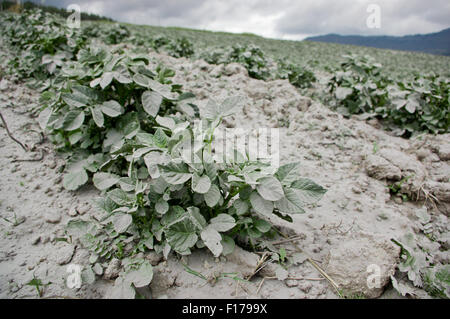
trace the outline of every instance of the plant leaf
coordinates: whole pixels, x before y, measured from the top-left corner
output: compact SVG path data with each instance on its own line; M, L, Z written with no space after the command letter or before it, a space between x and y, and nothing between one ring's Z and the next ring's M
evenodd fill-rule
M100 107L102 112L107 115L111 117L116 117L122 114L124 111L123 107L116 101L112 100L108 100L110 101L103 102Z
M291 184L291 189L293 189L295 193L299 196L299 199L305 203L314 203L320 200L326 192L326 189L310 180L305 178L302 178L295 181Z
M155 210L156 210L158 214L162 215L166 213L169 209L169 204L164 199L160 198L156 203L155 206Z
M133 204L134 202L134 196L132 196L128 193L119 188L115 188L107 193L108 199L109 197L112 201L121 206L128 206Z
M275 207L280 211L287 214L298 214L305 213L304 208L303 210L304 202L301 201L299 197L295 191L289 188L284 188L285 197L275 202Z
M146 113L153 117L156 117L159 111L162 101L162 96L158 92L152 91L145 91L142 95L142 105Z
M288 163L290 164L286 164L279 167L275 175L282 184L286 186L290 186L292 183L300 177L300 174L299 170L300 166L299 163Z
M212 227L218 231L221 232L225 232L233 228L236 224L235 219L231 216L227 214L222 213L215 217L210 220L210 227Z
M96 188L100 190L105 190L116 184L120 179L120 176L113 174L109 173L99 172L93 175L93 182Z
M282 186L279 180L272 176L267 176L269 177L264 177L258 180L258 184L256 188L258 192L265 200L274 201L280 200L280 199L284 197L284 194Z
M85 170L81 169L82 170L68 172L68 173L64 175L63 181L63 185L65 189L70 190L75 190L86 183L88 180L88 176Z
M102 89L104 89L110 84L113 79L114 74L112 73L114 72L104 72L100 80L100 85Z
M196 174L193 174L192 179L192 190L197 193L202 194L204 194L208 192L211 186L211 182L208 176L206 175L200 176Z
M192 176L192 175L189 171L187 166L183 163L180 163L172 162L164 166L161 165L159 166L161 175L166 182L170 184L175 185L182 184L189 180Z
M223 248L222 253L222 255L226 256L230 254L234 251L235 245L234 239L230 237L222 234L222 239L221 244Z
M165 233L168 242L172 248L176 251L180 252L184 252L195 245L198 239L198 237L195 231L195 227L190 220L185 219L181 222L179 222L171 226Z
M98 107L91 107L90 110L94 121L98 127L103 127L104 123L104 117L102 112L100 108Z
M132 223L133 221L131 214L115 213L112 218L112 222L114 227L114 229L118 234L125 232Z
M269 216L272 214L274 206L273 202L266 200L259 195L256 191L255 191L251 193L250 198L250 202L255 211L260 214L267 216Z
M268 232L271 228L272 227L271 224L266 221L261 219L258 219L253 222L253 223L256 228L257 229L261 232L264 233Z
M209 207L214 207L220 201L221 197L222 197L219 189L217 185L214 184L213 183L208 191L208 192L203 195L206 203Z
M70 111L65 115L62 128L67 131L72 131L77 129L80 128L83 123L85 118L84 111L76 110L72 110L74 111Z
M242 215L246 213L247 212L249 207L247 202L240 199L237 199L233 204L234 209L235 207L236 212L238 215Z
M221 243L222 239L222 238L218 231L211 225L208 225L201 233L201 237L204 243L208 249L212 252L215 257L217 257L222 253L223 249L223 247Z
M134 286L138 288L148 286L151 282L153 278L153 270L151 265L149 261L144 261L144 262L140 264L138 269L135 269L128 272L124 275L124 281L132 283Z

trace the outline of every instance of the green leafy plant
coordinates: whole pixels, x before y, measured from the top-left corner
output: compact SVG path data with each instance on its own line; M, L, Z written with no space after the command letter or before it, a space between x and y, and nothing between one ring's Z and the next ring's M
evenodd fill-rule
M181 255L189 255L194 248L208 248L215 257L232 253L236 243L252 248L257 248L265 236L270 236L273 227L268 218L277 216L291 221L290 215L304 213L304 206L319 200L326 190L313 182L299 176L299 165L295 163L284 165L277 169L264 162L250 161L245 154L239 154L235 149L232 158L224 161L213 152L214 132L223 117L233 114L233 110L241 106L241 101L238 97L226 99L221 105L211 100L203 111L201 125L194 126L173 116L156 116L156 121L160 126L154 133L140 132L124 141L119 149L111 150L111 162L125 160L123 166L128 168L120 173L114 172L107 168L93 175L93 184L106 195L98 203L104 215L99 222L72 221L68 231L77 229L81 244L103 258L131 258L141 252L152 250L167 257L171 250Z
M155 118L158 114L162 115L181 112L187 116L195 117L195 107L192 103L193 94L180 94L180 86L173 84L168 77L173 76L175 72L160 66L152 68L148 59L142 56L134 56L121 52L112 52L98 46L92 46L81 50L77 56L77 61L65 64L58 82L42 93L41 100L44 104L44 108L39 117L41 128L51 131L51 140L62 152L66 152L68 159L63 185L70 190L75 190L88 181L88 172L94 173L103 165L109 165L112 171L120 172L120 164L114 165L110 163L109 150L121 148L125 138L130 139L142 130L149 131L156 125Z
M130 33L128 29L124 26L116 23L115 25L109 26L103 30L102 31L104 32L101 32L101 37L106 44L117 44L121 43L130 36Z
M57 73L65 61L70 61L86 41L79 30L69 28L65 22L61 17L45 12L39 9L33 9L31 10L25 10L20 14L1 15L0 20L1 29L6 31L6 39L13 54L12 58L9 62L11 73L18 74L24 78L28 78L32 77L43 80L49 75Z
M169 42L166 47L166 50L168 54L172 56L177 58L184 57L189 57L191 56L195 53L193 44L187 38L183 37L184 38L178 38Z
M331 96L326 97L325 102L346 116L354 114L362 114L363 119L376 117L384 121L386 127L398 135L408 137L418 132L445 133L449 130L450 119L449 80L435 75L423 76L416 75L412 81L404 82L395 82L382 74L382 65L374 62L372 58L368 56L360 57L355 55L346 56L339 69L328 83L328 91Z
M207 50L200 54L200 58L206 61L207 63L212 64L218 65L219 64L223 64L227 63L226 54L226 50L223 48L217 48L213 49Z
M407 277L412 284L417 287L422 287L426 290L428 294L434 297L450 299L450 269L449 265L443 265L439 263L434 263L433 258L418 245L415 236L412 234L407 234L399 240L391 239L394 243L401 247L401 256L402 260L398 267L399 271L407 274ZM392 282L394 287L400 294L405 295L409 292L407 286L399 284L396 278L392 277Z
M115 204L110 207L108 213L112 214L119 206L122 218L116 218L116 229L124 230L133 223L130 214L146 212L145 217L142 221L147 229L157 229L157 240L161 243L158 249L160 253L167 242L172 250L182 254L189 254L194 245L207 246L216 257L223 252L228 253L234 246L234 239L237 238L250 244L271 230L271 225L263 218L274 214L283 218L285 214L304 213L303 206L309 202L315 202L324 194L325 190L311 181L298 177L298 164L285 165L275 171L267 164L249 161L244 155L235 153L244 162L218 163L211 153L211 146L214 131L223 116L229 114L230 110L239 102L231 97L218 106L214 101L209 103L202 121L205 130L197 131L191 128L187 122L178 123L170 117L157 117L157 122L165 129L158 129L153 135L146 133L138 134L130 147L125 144L117 155L130 160L127 178L132 180L135 187L120 187L120 177L107 173L95 173L94 184L103 191L117 184L119 187L106 192L106 200ZM139 177L140 163L145 165L152 180L146 183L140 181ZM191 143L195 143L195 152L188 154Z
M44 283L43 283L41 279L37 278L33 275L33 279L29 281L26 285L35 287L35 288L37 291L39 297L42 297L44 292L44 287L50 285L51 283L52 282Z
M264 55L263 51L259 48L255 46L244 46L236 45L231 48L231 51L228 55L227 59L228 63L231 62L237 62L242 64L248 71L250 77L263 80L268 78L270 74L267 64L267 60Z
M333 95L335 105L331 105L345 115L365 113L374 115L376 109L384 106L388 104L388 93L386 89L390 81L381 74L381 65L374 62L372 58L368 56L361 57L354 55L344 56L345 60L341 63L341 68L332 78L328 83L328 87L329 93Z
M277 74L277 78L284 79L288 79L291 84L299 88L310 88L315 81L317 80L313 72L304 67L299 66L291 63L287 63L280 59L277 63L278 67Z
M416 75L412 81L406 82L397 82L397 85L391 89L389 93L392 105L389 110L384 110L387 114L392 124L402 129L398 134L408 136L416 132L423 131L433 133L445 133L449 131L450 123L450 89L449 80L435 75L423 76Z

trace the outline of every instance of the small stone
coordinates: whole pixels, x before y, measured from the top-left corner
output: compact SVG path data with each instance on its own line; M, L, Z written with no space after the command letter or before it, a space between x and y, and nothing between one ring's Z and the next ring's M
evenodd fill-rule
M33 238L32 239L31 244L33 245L37 245L41 239L41 236L37 236Z
M416 155L418 160L422 161L424 159L428 156L430 152L426 149L420 149L416 151Z
M43 236L40 236L40 241L43 245L44 244L48 243L50 239L49 236L45 235L41 235Z
M90 207L90 205L86 203L83 204L79 205L78 204L77 210L78 214L83 215L89 211Z
M67 243L61 242L60 241L55 250L56 260L57 264L61 265L65 265L71 261L75 251L75 246L72 245Z
M77 211L75 206L73 206L69 209L68 214L69 216L74 217L77 215Z
M113 258L104 272L104 276L103 277L104 279L111 280L117 278L119 275L121 265L121 261L119 259L115 258L114 259Z
M155 266L159 264L162 259L162 256L153 251L151 251L147 254L146 259L149 260L149 261L152 266Z
M320 253L321 249L321 247L317 246L319 247L315 247L312 249L313 253L317 253L316 254Z
M298 283L298 288L305 293L307 293L311 290L312 286L312 284L306 281L301 281L303 282Z
M286 286L289 287L297 287L298 285L298 281L296 280L289 279L285 281Z
M60 222L61 218L61 215L59 213L55 212L49 212L45 214L45 221L49 223L55 224Z
M444 144L439 146L438 155L441 160L445 161L450 160L450 144Z
M103 270L102 266L98 263L97 263L93 266L92 270L93 268L94 273L98 275L102 275L103 274Z
M0 82L0 90L4 91L5 90L8 88L8 79L7 81L4 77Z

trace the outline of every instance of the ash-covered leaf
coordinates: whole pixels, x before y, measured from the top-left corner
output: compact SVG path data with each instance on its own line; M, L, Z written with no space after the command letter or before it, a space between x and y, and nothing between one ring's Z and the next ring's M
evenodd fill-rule
M276 201L282 199L284 196L283 188L279 180L272 176L268 176L270 177L264 177L258 180L258 184L256 188L258 192L265 200L272 201Z
M250 202L254 210L258 213L266 216L270 216L272 214L274 206L273 202L266 200L260 196L257 192L255 192L255 191L251 193L250 198Z

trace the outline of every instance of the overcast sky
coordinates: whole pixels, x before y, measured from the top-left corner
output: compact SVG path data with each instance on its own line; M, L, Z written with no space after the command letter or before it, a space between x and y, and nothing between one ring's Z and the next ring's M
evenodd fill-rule
M217 31L240 32L249 32L267 37L300 40L308 36L330 33L372 35L399 35L436 32L446 28L450 27L450 0L382 0L378 1L370 0L58 0L34 0L43 4L66 7L70 4L78 4L82 11L94 13L106 16L122 22L166 26L176 26ZM380 9L380 28L369 28L366 22L371 13L367 12L369 4L378 4Z

